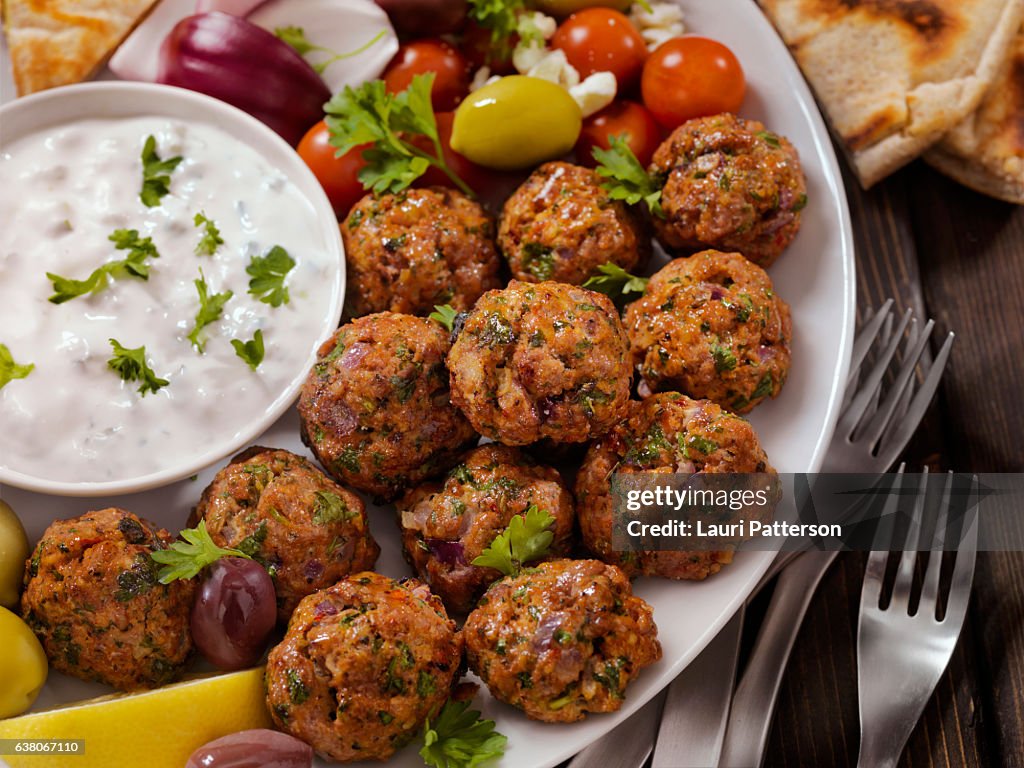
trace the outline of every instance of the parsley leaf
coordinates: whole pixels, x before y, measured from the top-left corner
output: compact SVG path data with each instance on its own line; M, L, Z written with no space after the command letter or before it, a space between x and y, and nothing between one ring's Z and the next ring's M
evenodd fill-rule
M286 275L295 267L296 262L282 246L274 245L265 256L254 256L245 271L251 276L248 293L275 308L288 303L290 299L288 290L284 283Z
M432 724L429 718L425 721L422 735L424 744L419 753L426 765L435 768L473 768L504 754L507 737L496 731L494 721L481 719L479 710L469 710L469 702L457 702L448 700Z
M156 141L154 136L150 135L146 140L141 155L143 170L143 182L139 197L145 206L152 207L159 205L161 198L169 193L170 173L182 162L183 158L178 156L165 160L161 160L156 151Z
M462 192L475 198L473 191L454 173L445 160L431 100L431 89L436 75L431 72L414 76L408 88L397 94L390 94L382 80L369 81L358 88L347 87L325 105L331 145L337 148L336 155L340 156L362 145L372 145L361 153L367 164L358 174L364 188L377 194L396 193L406 188L432 165L445 173ZM432 153L410 141L416 136L423 136L431 142Z
M15 363L12 354L7 346L0 342L0 390L14 379L24 379L31 373L35 366L31 363L22 365Z
M614 299L623 299L630 293L643 294L650 279L632 275L617 265L609 262L598 267L599 275L592 276L584 283L583 287L609 296Z
M188 334L188 338L198 352L204 353L205 341L200 341L200 332L203 328L217 320L222 314L224 305L233 295L233 291L227 291L210 295L203 271L199 269L200 277L194 281L200 301L200 307L195 317L195 324L193 330Z
M641 200L646 201L652 213L657 216L664 217L660 204L662 183L644 169L630 148L624 136L613 136L608 138L612 149L593 148L592 155L599 164L596 169L597 173L608 180L602 184L613 199L622 200L632 205L638 204Z
M108 362L108 367L118 373L124 381L142 381L138 391L143 397L149 392L155 393L160 389L168 385L170 381L158 377L146 361L145 345L129 350L112 337L109 341L115 354Z
M350 510L343 499L336 494L328 491L317 491L315 495L314 512L312 519L313 523L319 525L326 525L354 518L354 513Z
M265 352L262 330L257 329L252 340L244 342L237 339L232 339L231 343L235 350L237 356L243 360L254 372L262 362Z
M328 59L316 63L310 62L311 67L319 74L323 75L328 66L337 61L353 57L369 49L387 35L387 29L383 29L365 44L354 50L346 53L339 53L323 46L312 43L306 36L304 28L296 26L276 27L273 33L302 56L312 52L320 52L330 54Z
M513 517L505 531L498 535L482 553L472 561L472 565L497 569L507 576L517 576L523 564L544 557L554 537L554 533L549 529L555 524L555 518L535 505L531 505L524 514Z
M428 318L437 322L444 326L449 332L453 331L456 318L459 314L457 310L446 304L447 305L434 305L435 312L429 313Z
M487 62L494 62L508 59L511 54L513 35L519 31L519 14L525 7L525 0L469 0L468 15L478 26L491 31L490 48Z
M220 245L224 244L220 231L215 222L207 217L204 212L198 212L193 219L195 227L203 227L203 233L194 250L197 255L203 255L212 256L216 251Z
M179 579L189 579L199 574L202 569L223 557L237 557L252 559L245 553L237 549L222 548L215 544L207 530L205 520L200 520L196 528L181 530L181 537L186 540L173 542L168 549L155 551L150 554L152 560L164 566L158 571L157 578L160 583L165 585Z
M107 239L114 243L117 250L129 250L128 256L123 259L108 262L95 269L84 281L68 278L48 272L45 276L53 282L54 293L49 299L50 303L60 304L86 294L96 293L108 287L110 278L117 279L128 276L133 276L148 281L150 266L147 262L147 258L159 258L159 254L150 237L140 238L137 229L117 229Z

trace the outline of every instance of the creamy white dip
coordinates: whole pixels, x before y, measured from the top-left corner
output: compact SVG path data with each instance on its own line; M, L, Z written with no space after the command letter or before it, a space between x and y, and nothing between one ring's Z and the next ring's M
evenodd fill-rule
M47 129L0 146L0 342L8 347L16 363L36 365L27 378L13 380L0 390L0 466L35 477L68 482L105 482L135 478L161 471L242 433L271 407L302 369L323 328L332 295L336 267L311 203L289 180L252 149L217 128L159 117L80 121ZM131 277L111 281L105 290L57 305L48 301L54 290L46 272L82 280L103 263L128 256L107 239L115 229L137 229L141 237L151 237L161 257L151 260L149 281ZM275 308L248 294L250 259L281 245L297 263L285 278L291 302ZM131 349L145 344L147 361L169 385L143 397L137 391L141 382L124 381L106 364L112 355L110 337ZM148 135L155 136L160 158L184 157L170 176L170 192L152 209L141 203L142 149ZM194 281L201 267L211 293L233 290L220 319L204 328L205 354L198 353L188 340L200 304ZM216 223L224 242L212 257L194 253L203 231L192 222L199 211ZM229 340L250 341L261 328L266 349L263 363L254 372L237 355Z

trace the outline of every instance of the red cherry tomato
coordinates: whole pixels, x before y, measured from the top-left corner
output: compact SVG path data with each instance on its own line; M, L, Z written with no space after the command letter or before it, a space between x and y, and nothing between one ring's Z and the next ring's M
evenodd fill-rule
M495 177L494 173L473 162L451 149L450 144L454 115L451 111L436 114L439 136L441 141L444 159L449 168L472 189L478 194L484 194ZM432 166L414 183L417 187L438 186L457 188L456 184L439 168ZM432 154L434 153L434 148L430 142L423 137L414 137L413 142Z
M317 178L327 195L334 208L336 215L341 219L347 216L349 209L367 193L358 178L358 174L366 164L362 157L362 153L369 145L357 147L340 157L335 157L336 147L329 145L330 135L325 121L323 119L307 132L297 147L298 153Z
M387 90L393 94L406 90L415 75L434 72L435 78L431 93L434 111L452 111L469 92L469 66L465 57L449 44L440 39L424 39L401 45L395 56L389 64L383 75Z
M726 112L736 112L742 103L746 87L745 78L741 65L730 49L715 40L697 36L668 39L651 54L643 68L641 88L644 103L664 127L672 129L689 119Z
M641 164L646 167L651 161L653 155L662 140L662 132L657 122L648 110L640 104L629 101L617 101L584 121L580 137L576 146L576 154L578 162L589 167L595 167L597 163L592 154L594 147L605 149L611 148L610 137L625 136L628 145Z
M642 36L626 16L614 9L594 7L575 13L560 25L551 41L552 47L563 51L570 64L577 69L583 79L594 72L607 71L614 73L621 92L632 86L641 74L648 52Z
M510 37L508 45L508 56L501 58L496 58L492 51L492 32L473 21L468 21L464 29L463 34L461 49L474 70L486 65L490 68L492 74L503 75L512 74L516 71L511 59L511 52L519 40L518 35L514 34Z

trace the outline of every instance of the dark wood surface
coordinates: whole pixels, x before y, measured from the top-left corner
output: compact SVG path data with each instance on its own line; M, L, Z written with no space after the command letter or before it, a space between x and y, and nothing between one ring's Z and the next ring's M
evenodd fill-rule
M892 296L899 306L936 320L937 342L951 329L958 337L940 392L905 457L910 469L926 463L933 469L985 472L1024 472L1024 222L1024 208L1002 203L964 189L918 161L866 193L849 177L846 185L855 231L858 272L858 314ZM901 766L1024 767L1024 553L982 553L979 557L970 612L955 655L909 742ZM856 765L859 738L856 675L856 624L865 554L842 555L824 579L799 636L782 689L766 762L772 768L824 768Z

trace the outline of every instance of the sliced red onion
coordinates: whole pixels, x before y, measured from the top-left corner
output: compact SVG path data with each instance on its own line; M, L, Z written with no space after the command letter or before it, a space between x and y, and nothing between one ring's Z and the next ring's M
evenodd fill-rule
M314 559L307 562L303 572L306 579L311 582L320 578L324 572L324 565L319 561Z
M464 547L461 542L429 538L424 541L434 557L445 565L466 565L465 558Z

